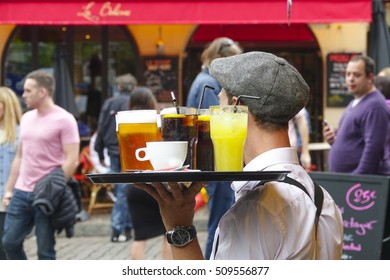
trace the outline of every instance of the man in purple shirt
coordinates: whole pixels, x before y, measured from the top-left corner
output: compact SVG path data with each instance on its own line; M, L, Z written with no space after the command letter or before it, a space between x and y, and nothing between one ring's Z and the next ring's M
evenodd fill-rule
M355 56L348 62L346 70L346 81L349 91L354 97L343 113L337 131L326 123L323 128L323 135L325 140L332 145L329 156L329 165L330 171L335 172L359 174L390 174L390 162L387 156L387 142L390 136L390 111L382 94L374 87L375 69L375 63L370 57L364 56Z

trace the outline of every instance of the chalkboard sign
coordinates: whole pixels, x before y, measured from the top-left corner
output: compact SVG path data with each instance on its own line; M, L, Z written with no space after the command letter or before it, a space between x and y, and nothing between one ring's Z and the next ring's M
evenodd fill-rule
M172 102L171 90L175 93L177 99L178 81L178 57L164 56L149 56L147 57L143 57L143 83L151 89L155 95L158 102Z
M335 201L342 213L344 225L344 235L342 259L350 260L348 259L373 260L380 259L388 204L389 185L390 177L385 176L363 175L355 175L338 173L318 172L311 172L310 175L314 180L328 191Z
M353 99L352 95L348 93L348 89L345 80L345 73L346 67L350 59L354 56L361 54L362 53L329 53L327 56L327 105L330 107L345 107Z

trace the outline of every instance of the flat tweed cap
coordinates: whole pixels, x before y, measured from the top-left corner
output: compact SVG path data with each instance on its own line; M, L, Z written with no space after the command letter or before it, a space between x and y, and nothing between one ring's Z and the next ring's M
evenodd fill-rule
M244 98L240 99L241 103L249 107L249 111L255 116L264 121L279 124L285 124L299 112L307 103L309 96L309 88L299 72L284 59L269 53L261 52L249 52L243 54L222 58L214 59L210 66L210 73L225 90L234 96L245 95L260 97L260 100Z

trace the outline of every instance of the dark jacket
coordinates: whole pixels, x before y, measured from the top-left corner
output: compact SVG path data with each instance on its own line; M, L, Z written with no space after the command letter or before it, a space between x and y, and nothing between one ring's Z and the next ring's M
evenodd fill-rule
M50 216L53 227L60 233L64 228L66 231L66 236L69 238L74 236L74 225L76 221L76 215L79 211L76 199L70 187L67 186L66 180L62 168L56 168L38 182L34 190L34 199L33 206L38 206L45 215Z
M119 147L116 132L116 125L115 114L119 111L129 110L129 93L122 93L117 96L107 99L104 103L100 112L96 140L94 148L98 154L100 160L104 160L104 148L108 148L108 155L119 155Z

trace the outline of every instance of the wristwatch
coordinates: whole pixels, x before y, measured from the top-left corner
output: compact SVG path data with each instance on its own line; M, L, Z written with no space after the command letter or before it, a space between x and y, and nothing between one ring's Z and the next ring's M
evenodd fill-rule
M193 240L197 233L195 228L194 226L186 227L182 226L178 226L176 227L175 227L171 230L167 232L166 231L166 235L168 243L173 245L176 247L182 247L188 244Z

